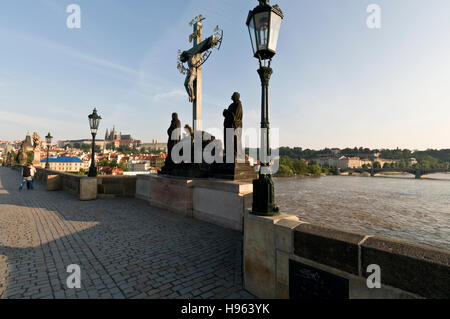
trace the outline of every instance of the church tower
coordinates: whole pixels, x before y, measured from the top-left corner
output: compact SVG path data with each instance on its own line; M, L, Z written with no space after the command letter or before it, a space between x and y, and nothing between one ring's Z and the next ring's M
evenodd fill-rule
M118 135L116 130L115 128L115 124L113 127L113 131L111 133L111 138L112 140L116 140L118 139Z

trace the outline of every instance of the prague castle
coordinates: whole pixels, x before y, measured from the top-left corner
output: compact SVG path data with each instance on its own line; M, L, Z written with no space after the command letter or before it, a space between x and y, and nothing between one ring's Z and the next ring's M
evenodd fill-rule
M109 133L109 130L107 128L105 135L105 141L111 141L109 142L116 141L120 140L118 141L124 140L129 141L133 140L133 139L130 134L122 135L121 131L119 134L116 130L114 125L113 128Z

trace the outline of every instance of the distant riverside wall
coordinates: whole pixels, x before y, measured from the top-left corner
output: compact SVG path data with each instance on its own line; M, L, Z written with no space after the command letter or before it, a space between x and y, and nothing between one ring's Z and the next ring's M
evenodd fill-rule
M247 291L261 298L299 299L303 298L348 299L370 299L427 298L446 299L450 297L450 251L372 236L344 231L323 226L312 225L301 221L295 216L283 214L275 217L261 217L247 213L245 217L244 246L244 284ZM373 274L372 266L379 266L381 288L370 289L366 279Z

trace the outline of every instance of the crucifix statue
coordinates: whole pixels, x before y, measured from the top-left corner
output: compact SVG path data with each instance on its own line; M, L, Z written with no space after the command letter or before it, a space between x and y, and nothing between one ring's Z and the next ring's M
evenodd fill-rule
M179 49L178 56L178 68L182 74L186 74L186 79L184 84L188 95L189 101L193 103L193 131L202 131L202 66L210 56L213 48L221 49L220 48L223 38L223 31L220 30L218 26L214 29L214 34L202 42L202 21L205 19L201 14L193 19L190 23L193 28L193 32L189 38L189 42L193 43L193 47L189 50L181 52ZM183 64L187 63L187 69Z

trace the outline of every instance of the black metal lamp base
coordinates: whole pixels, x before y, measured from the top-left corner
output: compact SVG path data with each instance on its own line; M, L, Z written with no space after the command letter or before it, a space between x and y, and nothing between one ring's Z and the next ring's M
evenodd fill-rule
M97 168L95 167L90 167L88 175L88 177L97 177Z
M275 206L274 197L274 184L271 175L266 175L260 174L259 179L253 181L253 199L252 214L262 216L275 216L279 214L279 208Z

